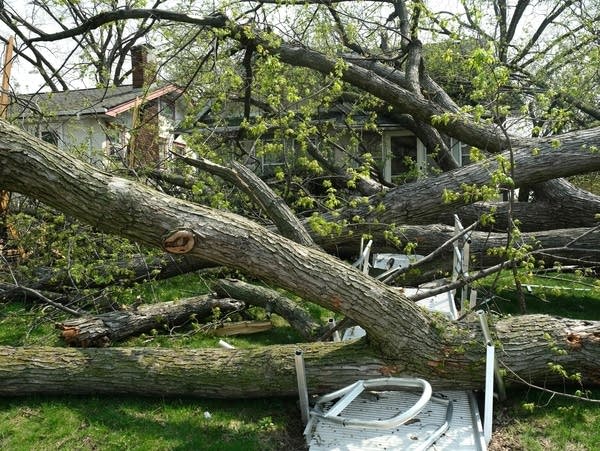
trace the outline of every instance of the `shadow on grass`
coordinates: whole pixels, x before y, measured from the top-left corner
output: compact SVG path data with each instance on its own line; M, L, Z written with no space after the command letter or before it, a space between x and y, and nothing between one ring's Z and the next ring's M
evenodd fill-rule
M299 450L304 449L300 416L294 399L262 399L238 401L169 398L161 400L131 397L49 397L0 398L0 449L7 450L35 449L40 450L68 449L89 450L215 450L223 451L236 450Z

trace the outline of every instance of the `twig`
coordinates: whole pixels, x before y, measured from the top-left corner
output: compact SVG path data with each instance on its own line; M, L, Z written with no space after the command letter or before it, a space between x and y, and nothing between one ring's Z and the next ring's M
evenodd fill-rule
M387 283L398 277L400 275L410 270L431 260L440 254L443 250L445 248L475 228L479 224L478 220L456 235L449 239L428 255L404 268L400 267L392 269L384 273L377 277L379 279L384 279L383 282Z
M500 271L512 263L512 259L480 271L472 275L466 276L459 280L433 289L424 291L411 296L407 296L411 301L416 301L462 287L474 281L478 280L496 272Z
M342 318L335 326L329 329L316 340L320 342L325 341L331 338L335 332L348 327L354 324L352 320L347 317Z
M507 370L516 378L522 383L529 387L543 391L551 394L564 397L571 399L576 399L581 401L592 402L590 403L600 404L600 399L595 399L585 398L581 396L573 395L566 393L555 391L547 388L541 387L526 381L510 368L503 362L499 361L502 366Z
M14 273L8 261L2 253L0 253L0 257L4 262L6 265L15 284L16 285L18 286L18 282Z
M87 313L76 310L70 308L54 301L53 301L45 296L40 292L34 289L22 286L18 284L15 284L14 288L18 289L25 292L29 293L48 304L58 309L77 317L82 317Z

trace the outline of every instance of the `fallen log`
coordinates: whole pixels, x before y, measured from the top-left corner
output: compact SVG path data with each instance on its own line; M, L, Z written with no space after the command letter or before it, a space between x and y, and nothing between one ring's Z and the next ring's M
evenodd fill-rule
M339 388L357 380L385 376L413 376L426 378L435 389L452 388L481 388L484 380L485 350L478 322L461 322L458 328L445 331L445 350L443 355L416 348L394 359L384 359L363 340L344 342L309 343L240 349L90 348L0 347L0 396L40 394L128 394L159 396L187 396L219 398L242 398L296 395L297 387L294 365L294 354L297 349L303 349L310 393L319 393ZM571 382L580 388L600 384L600 321L572 320L540 315L527 315L501 319L496 324L497 356L501 364L511 369L505 380L509 386L513 381L511 371L528 382L546 386ZM569 376L580 373L580 380ZM556 369L549 372L550 363Z
M128 180L105 174L65 153L0 121L0 186L32 196L107 232L117 233L147 245L164 248L179 231L186 231L193 242L189 255L248 272L351 319L367 331L371 352L385 360L388 374L420 375L456 386L467 383L480 385L485 351L480 331L463 322L454 323L440 316L422 310L405 296L317 249L304 247L273 233L242 217L175 199ZM600 383L600 323L551 318L538 316L498 323L495 330L510 368L525 379L544 383L564 377L548 364L556 362L566 373L580 372L582 382ZM515 160L521 182L531 174L530 183L542 181L542 176L564 176L600 167L600 161L582 146L596 137L593 130L561 136L561 149L551 148L550 142L539 141L540 152L533 157L531 149L523 148L515 152L520 157ZM406 213L427 211L430 205L424 199L435 202L447 179L443 175L423 183L415 182L416 192L396 191L389 201L397 200ZM476 172L494 170L493 162L470 165L450 173L456 179L448 188L454 190L461 182L477 183L480 179ZM279 371L278 347L263 351L273 359L259 362L262 366L252 374L253 385L262 377L272 380L270 372ZM219 386L230 369L226 354L220 354L219 371L213 371L211 387ZM344 361L352 366L355 376L362 372L353 357L344 354ZM237 355L253 369L252 356L242 353ZM12 371L20 366L10 359L0 359ZM0 388L5 382L6 374L0 369ZM548 174L548 167L560 168L560 173ZM338 358L335 350L326 354L330 360ZM554 350L557 346L567 352L559 356ZM172 351L177 361L181 351ZM288 372L292 369L285 360L284 366ZM124 366L122 376L127 376L129 371ZM443 208L457 208L460 202ZM159 359L158 365L172 365ZM276 384L268 393L278 392ZM59 363L62 357L59 353L55 358ZM184 385L185 380L178 379L179 385ZM501 330L505 323L509 331ZM90 358L95 354L81 354Z
M80 347L104 347L128 337L152 330L181 324L188 320L194 315L199 318L204 318L213 314L214 309L219 308L222 314L241 310L245 307L244 303L230 299L216 299L210 295L205 295L176 301L142 305L133 309L116 311L101 314L94 316L81 317L67 320L55 326L61 330L61 336L68 345Z
M308 341L314 341L323 331L324 327L313 319L310 314L293 301L275 290L265 287L254 285L235 279L221 279L212 287L219 295L234 298L242 301L249 305L253 305L262 307L269 313L274 313L286 319L292 328L299 332L304 339Z

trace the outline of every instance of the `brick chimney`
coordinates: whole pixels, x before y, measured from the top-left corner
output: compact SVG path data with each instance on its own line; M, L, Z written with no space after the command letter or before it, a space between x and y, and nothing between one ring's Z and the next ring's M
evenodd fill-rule
M153 75L153 65L149 58L149 52L151 51L151 47L144 45L131 47L132 80L132 84L133 88L140 88L151 83Z

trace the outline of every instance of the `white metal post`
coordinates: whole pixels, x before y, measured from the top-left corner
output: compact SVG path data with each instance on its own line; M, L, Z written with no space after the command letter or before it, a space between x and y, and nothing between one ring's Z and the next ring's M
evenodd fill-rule
M492 432L493 401L494 383L494 373L495 351L493 343L491 341L486 344L486 367L485 390L484 417L484 436L487 444L490 443Z
M297 379L299 397L301 416L304 426L308 423L309 415L309 409L308 392L306 379L305 368L302 350L296 350L295 355L295 364Z

